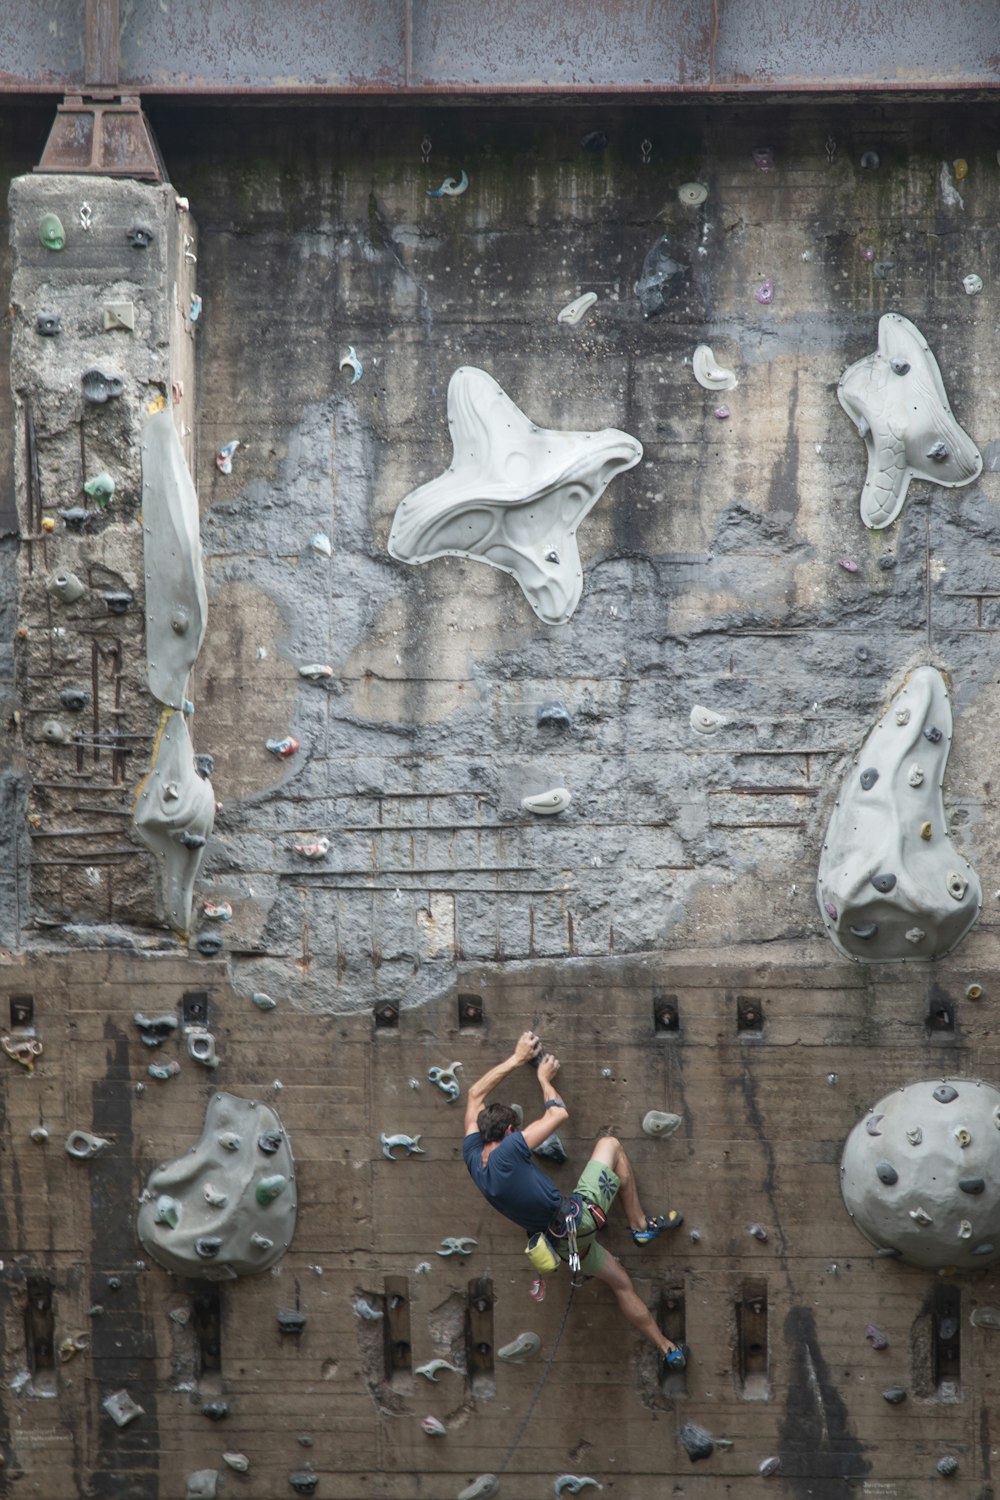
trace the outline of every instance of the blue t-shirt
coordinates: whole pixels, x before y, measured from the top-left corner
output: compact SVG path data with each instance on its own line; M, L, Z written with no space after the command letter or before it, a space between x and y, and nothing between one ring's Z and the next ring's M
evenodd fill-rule
M493 1207L531 1234L545 1230L561 1204L562 1196L556 1185L534 1162L522 1132L518 1131L505 1137L488 1156L485 1168L482 1164L483 1138L477 1130L464 1136L463 1155L473 1181Z

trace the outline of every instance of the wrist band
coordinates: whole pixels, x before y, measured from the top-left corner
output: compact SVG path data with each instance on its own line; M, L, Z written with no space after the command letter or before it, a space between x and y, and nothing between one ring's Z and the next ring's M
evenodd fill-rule
M565 1108L565 1105L561 1098L556 1097L546 1100L543 1108L547 1109L554 1106L558 1107Z

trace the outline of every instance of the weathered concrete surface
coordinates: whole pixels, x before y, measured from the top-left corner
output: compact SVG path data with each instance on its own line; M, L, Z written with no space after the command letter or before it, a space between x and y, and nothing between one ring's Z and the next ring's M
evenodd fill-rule
M106 918L39 930L47 887L35 881L0 997L34 992L45 1053L31 1078L4 1059L5 1379L23 1368L25 1276L53 1281L58 1339L94 1323L95 1345L58 1369L58 1398L9 1397L2 1451L53 1500L85 1492L171 1497L226 1448L251 1454L246 1494L269 1500L311 1459L333 1500L444 1500L503 1459L538 1378L535 1365L423 1380L388 1368L384 1327L354 1316L358 1296L399 1314L390 1343L470 1369L464 1332L472 1280L492 1279L494 1347L533 1327L550 1353L566 1286L531 1304L519 1236L483 1206L463 1176L457 1110L425 1082L428 1067L461 1059L466 1087L530 1023L558 1050L572 1112L566 1185L598 1130L621 1133L652 1212L676 1203L687 1217L678 1239L639 1254L615 1220L610 1239L672 1330L682 1311L694 1353L685 1396L664 1393L603 1288L581 1291L551 1377L500 1493L541 1500L559 1472L591 1473L632 1500L660 1500L666 1486L708 1500L749 1489L766 1454L783 1456L774 1491L802 1500L866 1493L931 1500L937 1458L953 1451L970 1496L992 1488L993 1333L967 1322L973 1304L1000 1305L995 1278L946 1280L876 1259L840 1206L836 1162L858 1116L893 1083L940 1074L1000 1078L990 1000L1000 972L993 893L999 840L991 805L996 711L997 365L990 297L998 198L994 108L762 112L247 114L153 112L161 147L200 224L198 471L211 617L197 676L197 748L214 752L220 811L201 894L234 904L218 964L178 954L142 902L111 897ZM984 877L985 915L956 952L934 968L866 972L835 957L813 904L817 851L842 772L906 669L928 659L950 675L957 722L945 798L952 837ZM395 504L447 462L446 383L460 362L486 367L540 424L634 431L647 459L615 483L581 528L584 598L568 627L541 629L510 580L472 563L395 564L384 549ZM301 1218L278 1277L222 1290L220 1357L204 1312L157 1268L135 1269L134 1204L150 1169L193 1144L211 1086L274 1099L295 1146ZM865 450L834 397L841 371L868 351L882 311L902 310L931 338L955 413L985 455L982 479L953 495L915 483L897 526L869 536L856 513ZM212 1080L171 1043L182 1073L160 1084L131 1020L206 990L222 1062ZM661 232L691 270L660 318L644 323L630 287ZM702 341L740 376L724 423L684 362ZM675 1440L682 1419L735 1442L694 1469ZM528 822L520 796L564 783L575 800L557 820ZM119 1433L99 1413L104 1394L129 1386L148 1415ZM114 1140L91 1164L66 1158L59 1143L76 1125ZM962 211L940 202L940 161L969 158ZM377 1146L380 1132L421 1134L425 1155L390 1164ZM739 1343L765 1285L768 1358ZM659 1142L640 1131L650 1107L682 1114L683 1129ZM576 329L555 323L557 310L587 288L601 299ZM465 166L471 186L461 199L427 200L425 189ZM332 839L326 861L302 862L291 845L316 832ZM697 177L711 189L703 210L681 208L674 190ZM480 1240L467 1264L435 1256L443 1237ZM298 1305L309 1319L299 1340L278 1334L276 1312ZM711 738L690 729L695 702L729 721ZM20 679L22 717L41 709L42 674ZM459 1028L459 994L483 1000L483 1028ZM654 1006L676 999L679 1031L654 1034ZM352 343L367 373L352 389L337 364ZM580 136L601 124L611 141L602 157L580 152ZM292 732L302 749L278 762L262 742ZM398 1002L399 1027L372 1031L371 1011ZM535 719L554 700L572 716L565 732ZM231 1404L221 1430L199 1413L206 1397ZM22 589L19 619L37 629L42 603ZM871 1351L863 1330L873 1320L889 1332L888 1350ZM231 476L214 465L219 445L239 437ZM429 1411L450 1428L439 1443L418 1430ZM778 168L761 174L748 153L766 142ZM334 677L306 683L297 666L326 661ZM959 1293L960 1359L946 1324ZM960 281L975 268L987 287L970 299ZM333 540L330 560L308 547L318 529ZM877 1394L898 1383L910 1393L899 1408ZM767 276L777 285L769 308L752 295ZM529 1108L533 1083L521 1077L510 1092ZM897 266L883 281L859 252ZM49 1143L27 1136L42 1115Z

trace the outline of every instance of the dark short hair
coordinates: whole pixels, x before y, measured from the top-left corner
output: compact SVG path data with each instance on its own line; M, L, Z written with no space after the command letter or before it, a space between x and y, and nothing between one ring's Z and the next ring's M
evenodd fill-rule
M501 1141L511 1126L518 1127L518 1118L512 1106L497 1103L486 1105L480 1112L477 1119L477 1127L486 1144Z

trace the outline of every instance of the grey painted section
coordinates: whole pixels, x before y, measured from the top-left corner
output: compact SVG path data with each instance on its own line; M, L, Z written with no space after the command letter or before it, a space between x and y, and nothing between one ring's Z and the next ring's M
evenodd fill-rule
M841 1163L841 1186L846 1208L861 1232L878 1247L897 1250L909 1263L937 1271L949 1265L967 1271L984 1269L1000 1258L1000 1089L988 1083L965 1078L913 1082L880 1099L848 1135Z
M203 859L207 837L211 834L215 813L215 796L210 782L195 769L194 752L185 716L180 711L165 716L154 750L151 768L137 789L135 807L135 830L138 837L155 856L165 921L178 933L185 936L190 928L194 884Z
M180 710L187 696L188 679L204 638L207 615L207 600L203 572L198 500L170 409L166 407L145 422L142 441L144 556L146 591L146 650L150 692L161 704Z
M276 1264L291 1243L296 1221L297 1196L290 1145L276 1113L267 1105L220 1092L209 1099L201 1138L183 1156L154 1170L142 1195L137 1230L144 1249L162 1266L175 1274L210 1280L223 1280L259 1273Z

